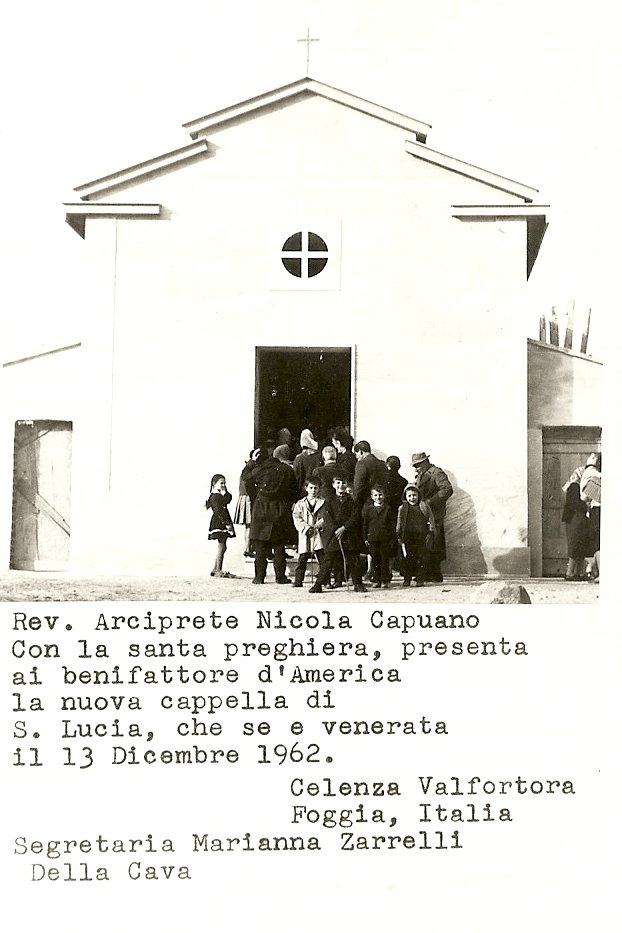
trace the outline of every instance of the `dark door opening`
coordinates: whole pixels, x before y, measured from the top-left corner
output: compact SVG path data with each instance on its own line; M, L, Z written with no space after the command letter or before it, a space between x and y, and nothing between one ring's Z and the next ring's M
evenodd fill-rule
M338 424L349 428L351 419L351 349L328 347L257 347L256 352L255 424L255 444L272 446L280 429L288 427L296 443L303 428L310 428L321 446L330 441L330 430Z
M72 426L69 421L18 421L15 425L13 499L10 568L25 570L53 570L66 568L69 560L70 530L69 524L71 483Z

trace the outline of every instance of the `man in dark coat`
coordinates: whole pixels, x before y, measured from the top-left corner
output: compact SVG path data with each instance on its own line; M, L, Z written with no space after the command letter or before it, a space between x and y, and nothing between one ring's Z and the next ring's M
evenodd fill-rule
M260 464L251 474L251 480L256 484L257 496L252 507L250 537L255 549L255 573L254 584L264 584L268 559L272 551L276 582L280 584L286 584L292 582L286 575L286 559L285 546L297 542L297 535L292 518L292 506L297 497L297 484L291 465L287 462L289 451L285 444L274 449L273 457Z
M333 485L333 480L336 475L343 476L345 472L339 466L337 462L337 454L335 449L331 444L322 449L322 464L312 471L311 476L318 479L320 483L320 496L325 499L334 494Z
M386 500L387 504L394 514L396 519L398 510L402 502L404 490L407 484L407 480L399 472L401 465L399 457L393 455L386 458L386 464L388 471L388 480L385 488Z
M446 502L453 494L453 488L445 472L430 462L428 454L422 452L413 454L411 462L417 473L415 484L420 491L421 501L427 503L435 519L436 527L434 546L429 556L429 578L431 582L443 582L441 563L446 557L444 523L446 511Z
M352 449L354 441L352 437L346 429L342 427L338 427L332 430L332 444L335 448L337 452L337 462L342 472L344 472L349 482L353 482L357 459Z
M354 500L359 510L370 497L372 486L377 485L386 488L389 478L389 472L384 462L371 453L371 448L369 442L363 440L356 443L353 449L357 459L354 476L353 493Z

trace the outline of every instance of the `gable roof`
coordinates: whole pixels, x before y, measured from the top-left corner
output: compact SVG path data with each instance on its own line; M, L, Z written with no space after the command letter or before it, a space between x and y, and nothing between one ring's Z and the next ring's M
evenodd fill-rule
M320 82L308 76L295 82L270 91L215 112L184 123L183 127L188 130L192 139L196 139L209 131L263 110L269 111L279 105L306 97L317 96L325 98L396 126L414 134L418 142L425 143L431 125Z
M183 127L188 130L193 142L182 147L78 186L74 189L83 201L100 197L138 181L208 155L209 145L207 137L209 133L253 116L262 114L312 96L318 96L340 104L404 130L411 137L404 140L404 148L408 154L520 198L525 202L531 202L537 193L537 189L431 149L425 144L431 125L320 82L310 77L305 77L294 82L184 123Z

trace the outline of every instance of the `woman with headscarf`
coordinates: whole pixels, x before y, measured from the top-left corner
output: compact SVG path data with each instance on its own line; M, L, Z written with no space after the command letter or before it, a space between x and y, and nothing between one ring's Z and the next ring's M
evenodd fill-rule
M588 456L585 469L580 480L580 492L583 502L587 505L590 540L590 546L593 550L594 560L593 565L587 572L588 579L599 580L600 570L600 530L601 508L601 471L602 465L601 454L594 452Z
M240 476L239 483L239 493L233 520L234 524L243 525L245 529L245 544L244 557L253 557L254 553L250 541L250 528L252 513L252 506L257 494L256 486L249 476L260 462L268 458L268 451L264 448L256 448L251 451Z
M305 493L305 485L307 478L314 470L320 466L322 461L318 449L318 444L313 435L312 431L307 428L301 432L300 439L301 452L295 458L293 462L293 468L297 484L298 498L302 497Z

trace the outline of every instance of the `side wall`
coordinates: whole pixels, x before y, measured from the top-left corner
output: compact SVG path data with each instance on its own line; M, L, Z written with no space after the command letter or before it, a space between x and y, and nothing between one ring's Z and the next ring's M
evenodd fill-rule
M550 426L600 426L602 419L602 364L598 361L540 342L528 340L528 464L529 486L529 538L531 546L531 574L539 577L542 573L542 507L543 485L542 428Z

